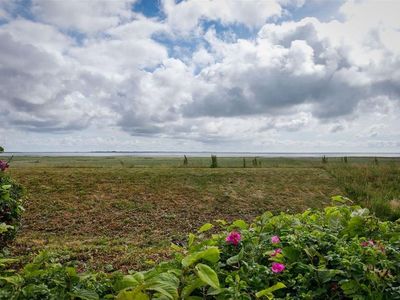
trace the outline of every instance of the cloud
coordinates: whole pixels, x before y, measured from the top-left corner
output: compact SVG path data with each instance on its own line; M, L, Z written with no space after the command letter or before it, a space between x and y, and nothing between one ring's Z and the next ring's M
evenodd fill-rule
M380 124L363 134L369 145L395 145L385 142L373 143L374 139L390 141L399 137L394 133L398 128L400 89L400 24L395 13L399 8L397 2L357 1L342 1L317 14L324 1L202 1L194 0L177 2L166 0L159 3L163 13L151 18L131 9L135 1L99 1L94 5L86 1L33 1L23 7L0 0L0 126L13 131L42 135L67 132L73 137L84 133L99 134L104 138L93 142L108 145L107 135L150 141L175 141L192 145L217 145L222 148L239 144L275 148L296 144L311 149L316 135L320 140L319 147L332 147L341 136L341 145L345 145L355 134L376 120Z
M117 26L122 22L128 20L133 16L130 7L133 5L134 1L114 1L100 0L95 2L87 1L71 1L33 0L31 9L34 15L40 20L48 24L54 25L65 30L75 30L84 33L90 34L102 31Z
M219 21L225 25L240 23L250 27L255 27L263 25L269 18L281 15L282 9L278 1L265 1L261 0L245 1L241 0L235 1L224 0L214 1L209 0L205 1L198 0L184 1L177 3L173 0L163 0L163 8L167 16L167 21L173 30L182 33L189 32L197 27L197 26L202 19Z
M316 19L304 19L299 22L285 22L279 25L269 24L262 27L255 41L238 40L234 43L225 43L214 36L208 39L210 46L221 59L217 64L205 67L198 76L210 88L194 95L192 101L183 105L182 112L189 117L212 116L216 117L239 116L262 114L271 115L295 112L299 105L307 104L314 117L320 119L331 119L353 114L359 102L380 95L388 95L394 99L399 99L398 80L394 79L398 73L399 53L394 53L383 47L376 50L386 54L381 56L375 56L376 49L356 49L353 43L340 43L326 35L326 27L330 24L322 23ZM365 60L353 58L353 53L363 51ZM391 61L390 67L386 61ZM338 25L333 23L334 28Z

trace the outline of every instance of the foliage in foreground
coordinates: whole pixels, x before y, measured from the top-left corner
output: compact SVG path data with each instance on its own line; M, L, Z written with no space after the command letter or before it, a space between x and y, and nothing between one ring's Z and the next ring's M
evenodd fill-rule
M17 184L6 174L6 170L7 170L9 166L8 161L0 160L0 250L4 248L8 242L9 242L14 238L17 231L20 225L21 217L23 210L21 200L22 192L22 188ZM1 146L0 148L0 154L4 150Z
M19 272L6 269L7 259L0 260L3 266L0 275L0 299L83 299L114 298L122 300L137 299L253 299L257 298L280 299L400 299L400 222L381 221L364 209L357 206L326 207L323 211L308 210L301 214L292 215L283 213L275 216L268 212L259 217L250 226L241 220L228 224L221 220L216 222L217 226L210 224L203 225L196 236L190 233L186 247L172 245L175 257L172 261L161 263L151 270L123 275L119 273L108 275L102 273L92 274L78 274L73 267L63 266L44 252ZM210 235L219 226L219 233Z

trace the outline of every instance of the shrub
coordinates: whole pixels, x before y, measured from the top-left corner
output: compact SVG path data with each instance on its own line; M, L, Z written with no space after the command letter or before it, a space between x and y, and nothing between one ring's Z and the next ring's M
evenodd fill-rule
M209 167L213 168L217 168L218 166L217 160L217 156L215 155L211 155L211 166Z
M175 257L172 261L161 263L151 270L123 275L119 273L110 275L98 274L77 275L75 269L55 263L47 263L43 254L32 264L27 265L19 274L8 274L6 270L0 277L1 299L20 299L29 295L31 299L46 299L53 298L62 299L78 297L82 299L112 298L115 294L117 299L253 299L257 298L280 299L400 299L400 222L383 222L359 206L336 206L326 208L322 211L310 209L301 214L292 215L283 213L275 216L268 212L259 217L250 225L240 219L229 224L221 220L203 225L198 231L197 236L190 233L186 247L172 245ZM216 225L220 227L219 233L210 234L210 229L215 230ZM336 201L344 202L345 198L335 196Z
M108 294L112 294L114 290L112 287L112 277L103 273L93 274L78 274L75 268L70 266L63 266L56 257L47 252L42 252L30 263L26 265L18 274L9 270L3 270L0 276L0 299L39 299L98 299ZM0 259L0 268L13 261L9 259Z
M17 231L20 226L21 217L23 210L21 200L22 192L22 188L17 184L6 174L6 170L7 170L9 166L8 161L0 160L0 250L4 248L15 236ZM0 151L4 149L0 147Z

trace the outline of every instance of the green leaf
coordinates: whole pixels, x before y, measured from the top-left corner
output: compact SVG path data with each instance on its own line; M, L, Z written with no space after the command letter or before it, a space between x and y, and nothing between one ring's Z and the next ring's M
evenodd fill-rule
M225 220L219 219L217 220L216 221L216 222L222 225L226 225L227 223Z
M285 258L291 262L295 262L299 260L301 253L301 251L293 247L285 247L282 249L282 253Z
M138 281L131 275L124 275L122 279L118 280L114 285L114 289L117 291L120 291L129 287L135 287L138 285Z
M354 280L344 280L340 282L340 286L346 296L350 296L357 293L359 289L359 287L358 283Z
M244 249L242 248L238 254L227 259L226 263L229 265L233 265L237 264L240 260L241 259L242 259L244 253Z
M149 296L141 292L137 292L128 290L124 290L120 292L115 299L118 300L148 300L150 299Z
M183 249L182 247L173 243L172 242L170 246L173 251L178 252L182 251Z
M191 247L195 239L195 235L191 233L189 233L188 246L189 247Z
M348 202L353 203L353 201L346 197L339 195L337 195L330 198L332 199L330 200L335 201L341 203L346 203Z
M14 227L5 223L0 223L0 234L7 232L9 230L14 228Z
M346 233L350 235L350 236L354 236L360 234L364 231L364 221L363 217L359 216L353 216L349 221L346 228L345 227L344 233Z
M200 264L197 264L195 268L197 272L197 274L201 280L209 285L214 288L219 289L220 286L218 276L214 270L207 265L199 263Z
M233 222L231 227L239 228L243 230L244 230L248 228L248 224L243 220L237 220Z
M220 288L215 288L211 286L210 287L207 292L207 296L208 295L212 296L217 295L223 292L225 290Z
M146 284L146 289L156 291L160 293L169 299L176 299L178 298L178 294L179 280L176 276L170 273L160 273L160 274L150 279Z
M199 278L195 278L195 279L187 283L182 290L181 295L184 299L187 299L193 291L205 285L207 285Z
M317 270L319 279L324 283L331 281L335 276L340 274L344 274L345 273L341 270L331 269L319 269Z
M0 277L0 281L2 281L2 280L8 283L16 286L20 285L23 281L23 279L22 277L18 275L13 275L15 276L8 276Z
M190 266L201 259L203 259L213 263L217 262L219 259L220 252L218 248L216 247L210 247L206 249L205 250L193 253L187 256L182 260L182 264L185 268Z
M214 227L214 225L210 223L207 223L203 225L199 228L198 233L206 232L207 231Z
M19 260L14 258L0 258L0 267L4 267L8 264L16 262L20 261Z
M286 288L285 284L278 282L278 283L268 288L263 290L256 293L256 297L259 298L263 296L264 296L270 299L273 299L273 292L280 289L285 288Z
M73 297L71 298L76 298L84 300L98 300L99 298L98 294L95 292L90 290L82 289L78 289L73 292L69 294Z

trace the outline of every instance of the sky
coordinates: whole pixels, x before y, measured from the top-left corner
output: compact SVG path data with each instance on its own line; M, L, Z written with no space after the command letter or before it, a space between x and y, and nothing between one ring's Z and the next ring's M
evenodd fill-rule
M328 152L400 152L400 1L370 0L175 0L72 0L68 1L46 0L0 0L0 144L10 151L173 151Z

